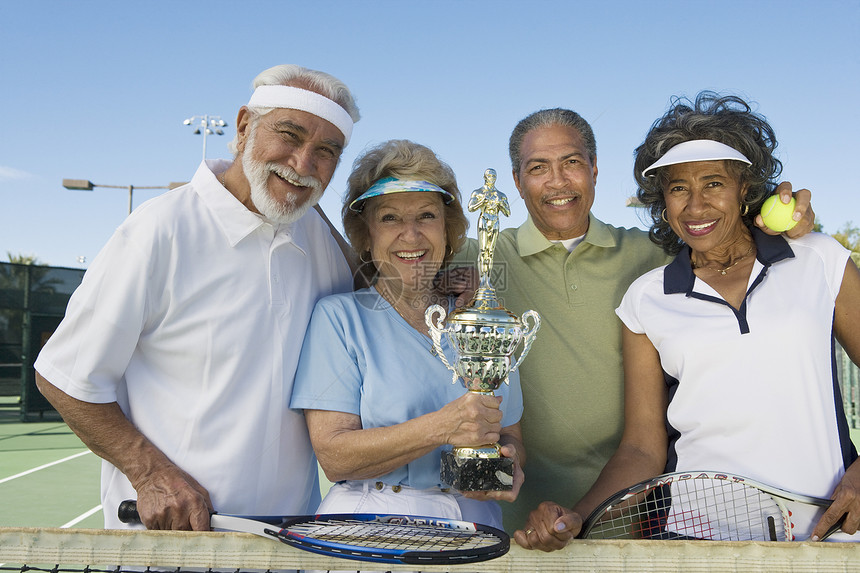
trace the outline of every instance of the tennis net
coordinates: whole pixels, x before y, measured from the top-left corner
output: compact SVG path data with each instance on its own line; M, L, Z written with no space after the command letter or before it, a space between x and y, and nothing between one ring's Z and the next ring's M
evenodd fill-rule
M249 570L268 571L292 569L394 571L414 571L417 566L372 563L319 555L245 533L90 530L76 529L0 528L0 572L87 573L137 571L168 571L176 573L214 569L237 572ZM524 550L513 544L508 554L489 561L451 566L429 565L420 567L425 572L440 571L487 573L629 571L654 572L676 571L683 572L737 571L770 573L783 571L860 572L860 543L784 543L756 542L584 540L572 542L565 550L551 553Z

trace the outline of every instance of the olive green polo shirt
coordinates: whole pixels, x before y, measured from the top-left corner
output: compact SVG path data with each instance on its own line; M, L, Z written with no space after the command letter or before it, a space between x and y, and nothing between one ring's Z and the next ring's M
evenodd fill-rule
M521 528L529 512L548 499L570 507L586 493L619 443L623 427L623 374L621 352L621 323L614 311L630 284L642 274L671 260L640 229L625 229L607 225L590 215L589 228L583 240L570 254L563 246L548 241L529 218L520 228L503 230L497 238L491 281L503 306L520 316L527 310L536 310L543 320L535 341L520 369L524 406L522 425L527 459L524 485L515 504L502 503L506 530ZM471 238L454 259L454 264L475 264L479 255L477 241Z

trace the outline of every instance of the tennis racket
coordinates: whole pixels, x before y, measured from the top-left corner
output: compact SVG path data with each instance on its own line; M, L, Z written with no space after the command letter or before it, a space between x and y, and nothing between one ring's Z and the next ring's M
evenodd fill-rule
M751 479L725 473L696 471L669 473L641 482L615 494L605 501L588 516L579 535L580 538L603 539L682 539L792 541L792 515L784 501L809 506L816 508L817 518L832 504L831 500L797 494L763 484ZM842 524L841 519L822 539L826 538L839 529Z
M450 519L401 515L355 514L336 514L287 517L234 516L215 513L210 517L210 527L214 530L224 530L250 533L281 541L289 545L316 553L350 559L389 563L426 564L450 564L479 562L502 556L509 550L509 537L505 532L489 526ZM141 523L134 499L120 503L118 518L125 523Z

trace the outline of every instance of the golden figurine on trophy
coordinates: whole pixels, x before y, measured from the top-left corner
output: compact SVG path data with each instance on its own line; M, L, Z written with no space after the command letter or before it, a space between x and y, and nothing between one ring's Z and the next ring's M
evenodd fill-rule
M479 250L478 268L480 275L480 287L491 288L490 280L496 241L499 231L499 211L509 217L510 209L506 196L495 187L496 173L494 169L487 169L484 175L485 185L481 188L473 191L468 204L468 210L472 212L480 209L481 213L478 223L478 232Z
M510 208L506 196L495 187L496 171L488 168L484 174L484 185L472 193L468 206L469 211L480 210L478 229L479 255L477 263L480 275L480 283L475 295L468 305L453 311L445 319L446 309L436 304L427 309L425 317L436 354L453 374L453 383L460 379L468 391L492 395L502 382L508 383L508 374L516 370L527 355L540 326L540 316L532 309L518 317L500 305L490 279L493 266L493 256L499 231L499 213L510 215ZM513 482L513 460L503 457L498 442L474 447L458 446L442 454L441 481L461 491L511 490ZM453 365L447 359L441 345L442 333L446 334L455 354ZM512 356L522 340L523 348L519 357L512 365Z

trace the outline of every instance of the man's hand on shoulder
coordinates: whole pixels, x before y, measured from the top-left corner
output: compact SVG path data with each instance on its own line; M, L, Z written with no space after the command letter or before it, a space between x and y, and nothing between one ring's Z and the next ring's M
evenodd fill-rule
M436 292L444 296L452 296L456 297L455 306L459 308L463 307L470 302L475 293L479 283L479 274L477 270L474 266L458 266L454 267L446 267L439 271L434 279L434 285Z

